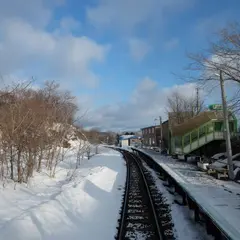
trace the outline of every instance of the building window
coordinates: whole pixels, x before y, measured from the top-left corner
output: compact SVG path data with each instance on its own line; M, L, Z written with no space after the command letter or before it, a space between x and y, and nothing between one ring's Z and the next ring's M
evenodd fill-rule
M212 124L208 124L207 126L206 124L206 133L212 133L213 131L213 125Z
M199 138L204 136L205 134L205 126L201 127L199 129Z
M179 136L175 137L175 147L181 147L182 145L182 137L177 137Z
M191 140L192 142L197 140L198 136L198 134L197 130L196 130L192 132L191 135Z
M216 132L222 132L223 130L223 122L215 122L214 128Z
M229 122L229 126L230 132L234 132L234 122Z
M152 128L152 132L154 135L154 128Z
M190 134L186 134L188 135L184 136L184 145L186 145L190 144Z

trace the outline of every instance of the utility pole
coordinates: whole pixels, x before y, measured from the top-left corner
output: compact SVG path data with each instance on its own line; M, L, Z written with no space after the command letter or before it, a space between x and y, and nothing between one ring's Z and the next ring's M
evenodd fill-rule
M154 130L155 136L155 145L157 148L157 130L156 123L157 119L154 120L155 124L155 128Z
M199 112L199 87L197 87L196 90L196 109L198 115Z
M224 131L225 135L226 147L228 162L228 170L229 178L232 180L234 180L233 164L232 160L232 156L231 139L229 125L228 111L227 107L226 96L224 86L224 81L223 77L222 70L220 70L220 80L221 92L223 109L224 119Z
M160 135L161 133L160 138L160 147L162 151L163 149L162 150L163 144L163 135L162 122L162 117L161 116L159 117L160 123L160 132L161 130Z

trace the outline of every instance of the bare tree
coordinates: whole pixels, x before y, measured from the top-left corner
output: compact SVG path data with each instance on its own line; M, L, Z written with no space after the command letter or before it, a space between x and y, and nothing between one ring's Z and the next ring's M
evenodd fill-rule
M204 102L200 96L198 87L196 90L196 94L192 95L194 96L187 97L177 91L174 92L168 97L167 102L167 112L170 112L175 120L176 123L179 124L183 122L187 119L191 118L196 115L197 115L203 110Z
M28 86L24 85L17 85L3 89L0 93L0 145L1 149L0 156L0 168L1 178L5 179L9 177L13 180L19 182L28 182L33 175L34 170L41 172L43 160L49 172L49 176L54 177L57 165L62 161L67 151L64 147L68 146L68 141L73 131L73 126L75 119L75 115L77 108L74 97L68 92L60 91L59 85L48 81L43 89L35 90ZM77 160L84 153L83 146L78 148Z
M190 72L189 78L199 82L205 84L210 81L219 81L219 76L218 76L220 69L224 75L225 80L231 80L240 83L240 25L237 23L229 25L217 33L218 40L214 42L211 42L209 48L202 52L197 54L188 54L188 58L192 61L187 68ZM191 72L194 71L194 77L190 77L192 76ZM196 72L198 72L197 77Z
M208 49L197 54L188 54L188 58L192 61L187 68L189 72L188 77L187 75L188 80L194 81L201 85L210 92L221 84L219 82L220 80L219 76L220 70L225 81L231 81L232 83L236 83L236 92L232 99L228 99L228 104L230 108L234 111L240 111L240 91L239 87L240 79L240 23L234 23L228 25L217 33L217 39L215 42L211 42Z

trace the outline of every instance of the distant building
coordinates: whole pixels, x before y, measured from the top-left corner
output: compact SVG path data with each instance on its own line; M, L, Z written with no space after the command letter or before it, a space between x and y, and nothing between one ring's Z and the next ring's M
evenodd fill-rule
M141 138L134 135L123 135L119 137L119 143L120 147L133 146L137 146L141 144Z
M156 126L148 126L150 127L146 127L141 129L142 131L143 145L148 146L156 146L156 141L157 137L156 130Z
M161 126L159 125L155 125L157 126L151 126L140 129L142 130L142 133L143 145L148 146L156 147L160 147L161 145ZM162 148L168 148L168 133L169 135L168 128L168 121L166 121L162 123L162 131L163 135L162 138L163 142L162 143Z

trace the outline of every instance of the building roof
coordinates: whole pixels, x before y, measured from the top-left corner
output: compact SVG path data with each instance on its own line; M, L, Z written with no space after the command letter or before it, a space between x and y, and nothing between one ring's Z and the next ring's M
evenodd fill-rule
M119 140L125 140L130 139L134 139L139 138L137 136L133 135L121 135L119 138Z
M181 136L191 131L212 120L218 120L223 121L223 112L221 111L204 111L206 112L202 112L196 116L185 121L184 123L180 124L176 124L171 127L171 131L173 136ZM233 118L229 119L232 120L233 120Z
M140 129L142 130L151 128L155 128L157 126L150 126L146 127Z
M183 121L188 119L192 118L192 113L190 112L183 112L179 113L173 112L169 112L168 114L169 122L169 126L174 126L174 125L183 123Z
M159 128L162 126L158 124L159 125L150 126L142 128L140 129L142 130L152 128ZM168 123L168 120L165 121L161 123L164 125Z

